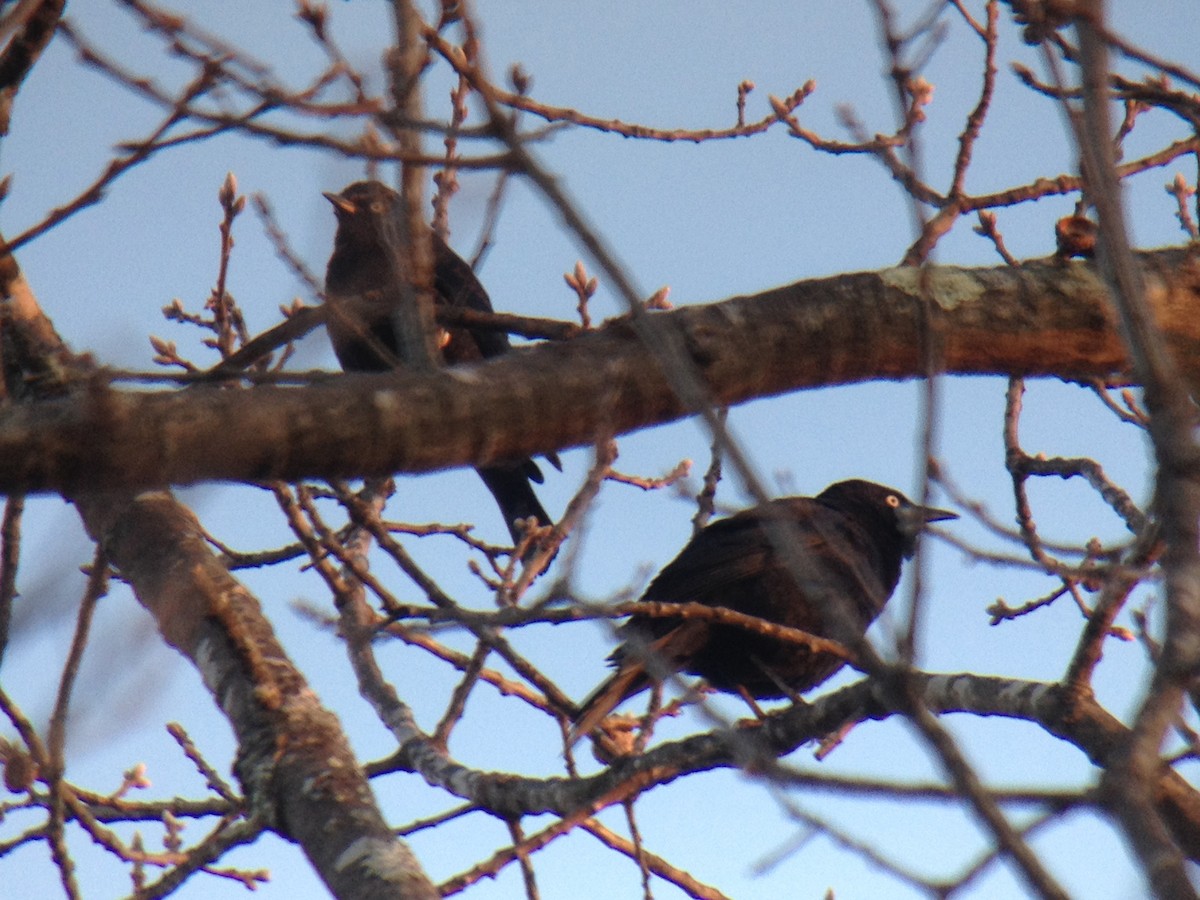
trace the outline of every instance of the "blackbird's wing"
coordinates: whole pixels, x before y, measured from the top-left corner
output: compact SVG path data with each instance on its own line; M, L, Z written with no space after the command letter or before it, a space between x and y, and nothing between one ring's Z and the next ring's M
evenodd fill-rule
M511 532L513 520L532 517L545 524L551 521L530 487L529 482L542 483L544 478L539 466L530 458L521 461L477 470L500 505ZM431 233L434 257L434 293L439 303L486 313L494 312L489 296L469 264L453 251L439 235ZM442 352L447 364L452 365L476 361L504 354L511 349L508 334L500 330L452 327L447 330ZM562 469L555 456L556 468Z
M764 508L752 508L711 524L694 537L671 563L663 569L647 588L643 599L667 602L698 602L716 606L726 605L748 581L761 577L766 569L780 567L772 542L765 525L770 517L778 516L800 542L801 559L827 559L831 542L841 538L840 517L809 498L785 498L772 501ZM813 524L822 521L823 528Z
M469 264L464 260L437 234L432 233L434 259L434 284L435 296L448 305L488 313L494 312L489 296ZM447 363L452 364L494 357L508 352L511 348L508 334L502 330L452 328L443 351ZM537 465L530 459L519 464L520 475L540 485L545 478ZM552 453L546 457L560 472L562 467L557 455ZM543 514L541 520L548 521Z
M469 264L450 248L435 232L432 236L434 259L434 290L437 297L449 306L464 308L491 314L493 309L489 296ZM450 342L445 349L447 361L452 364L479 358L488 358L503 354L511 348L507 332L490 329L455 329L451 331ZM455 346L464 342L469 346Z
M326 279L329 314L328 331L343 367L358 371L377 371L395 368L397 337L394 331L396 323L391 313L404 302L404 294L394 282L391 270L377 248L371 253L359 253L348 250L336 252L331 260ZM433 280L434 297L437 303L489 313L493 311L488 294L469 265L434 232L431 236L434 257ZM450 328L442 353L450 365L501 355L510 349L508 335L501 330ZM354 348L355 341L368 346Z
M682 603L690 602L733 608L751 614L764 614L768 611L747 608L762 593L765 582L791 578L779 560L764 525L765 517L762 508L753 508L712 523L696 535L672 561L652 581L641 598L647 601ZM653 640L666 663L675 666L689 659L707 640L711 624L705 620L662 617L640 617L635 614L619 631L627 640L609 657L613 664L621 667L632 643ZM816 504L807 498L790 498L770 502L766 515L784 515L791 519L806 555L816 558L827 549L828 537L808 523ZM794 623L798 627L813 627L816 623Z
M850 597L863 612L875 607L894 587L881 584L878 575L878 550L869 533L856 520L811 498L791 497L772 500L764 507L755 507L716 522L701 531L649 585L642 599L667 602L697 602L709 605L731 607L750 614L767 615L769 611L754 609L764 590L796 584L794 576L777 552L766 525L775 517L785 527L782 533L794 540L802 572L814 582ZM656 635L672 625L670 619L651 620L643 626L635 619L630 622L637 627L650 627ZM818 623L795 620L790 625L812 629Z
M488 295L469 264L460 256L436 233L431 233L431 237L434 256L435 286L440 294L449 305L467 308L486 313L494 312Z

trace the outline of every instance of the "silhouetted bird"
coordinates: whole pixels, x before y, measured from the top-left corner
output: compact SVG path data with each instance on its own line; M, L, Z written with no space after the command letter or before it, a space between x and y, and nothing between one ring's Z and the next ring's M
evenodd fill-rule
M398 367L400 341L395 307L403 295L397 286L383 233L401 213L398 194L378 181L352 183L339 194L323 194L334 206L338 226L326 274L327 332L344 371L385 371ZM530 459L481 467L476 470L495 498L515 542L521 537L514 521L532 518L542 525L550 524L550 519L533 492L530 481L542 483L540 468ZM431 233L433 253L433 290L436 305L460 306L489 313L493 310L488 295L470 267L435 233ZM493 357L510 350L508 335L502 331L449 326L438 334L444 363L451 365Z
M902 559L913 555L917 535L926 523L958 517L952 512L915 505L897 490L862 480L848 480L831 485L815 497L783 497L712 523L697 534L648 586L642 601L691 602L729 609L835 640L848 632L861 636L886 605L899 579ZM623 701L661 678L663 672L683 671L704 678L713 688L761 699L782 697L808 690L830 677L845 663L840 657L705 619L635 616L619 629L626 641L608 658L617 671L582 702L572 732L572 740L590 732ZM771 521L779 522L775 537L791 535L799 544L797 573L790 568L768 532ZM821 611L832 610L843 617L840 628L829 627ZM824 591L824 601L813 600L814 591Z

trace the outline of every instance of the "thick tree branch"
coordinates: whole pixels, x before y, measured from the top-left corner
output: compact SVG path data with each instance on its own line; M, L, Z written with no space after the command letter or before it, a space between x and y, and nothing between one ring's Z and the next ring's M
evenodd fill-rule
M651 352L623 319L574 340L518 351L496 361L423 375L350 375L301 388L261 386L245 390L199 388L171 393L120 392L93 378L67 397L10 406L0 414L0 491L62 491L230 480L380 475L483 463L591 443L598 432L618 434L679 419L694 412L675 396ZM918 377L923 370L918 350L921 295L914 270L896 269L801 282L762 293L646 317L650 330L679 335L715 403L726 405L803 388L869 380ZM944 351L944 372L964 374L1022 374L1084 379L1128 377L1127 355L1114 323L1106 289L1089 263L1030 263L1019 269L940 268L929 272L928 293L938 305L930 314ZM1139 255L1157 325L1193 384L1200 382L1200 260L1186 250L1160 250Z
M75 501L83 518L156 621L163 637L195 664L238 736L237 772L252 804L251 813L262 817L276 832L299 843L335 896L429 898L437 895L407 845L397 840L380 814L369 786L334 715L324 708L279 644L256 599L216 560L195 517L166 492L149 492L136 497L90 493Z
M760 765L763 760L786 756L807 742L833 733L848 723L885 719L902 712L881 681L866 679L771 716L758 728L722 729L660 745L640 755L626 757L597 774L583 778L524 778L505 773L488 773L460 765L426 739L409 740L389 763L370 767L377 774L392 768L418 772L429 782L505 818L548 812L567 817L616 803L689 773L733 766ZM932 714L959 712L983 716L1009 717L1029 721L1078 748L1097 766L1103 768L1120 753L1130 731L1093 698L1058 684L1023 681L970 674L940 675L913 672L912 685ZM1188 857L1200 861L1200 794L1174 770L1161 763L1150 785L1157 808Z

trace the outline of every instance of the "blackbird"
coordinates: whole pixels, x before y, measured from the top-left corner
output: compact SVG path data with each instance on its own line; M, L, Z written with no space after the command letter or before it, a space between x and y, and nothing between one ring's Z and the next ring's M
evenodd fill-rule
M863 480L847 480L829 486L816 497L785 497L709 524L650 582L642 601L691 602L720 607L837 640L847 634L862 635L884 607L899 580L902 560L913 554L917 536L926 523L958 518L953 512L912 504L900 491ZM608 659L617 670L581 704L572 729L572 741L592 731L620 702L662 679L663 674L680 670L700 677L716 689L758 699L779 698L811 689L831 676L845 663L840 657L708 619L635 615L618 632L626 639ZM795 569L778 553L773 538L799 542ZM826 613L840 617L834 628L827 624ZM814 602L816 591L825 595Z
M400 337L395 309L403 294L397 289L384 233L389 218L400 215L399 194L376 180L351 183L339 194L323 194L333 204L338 224L326 275L327 330L340 364L345 371L374 372L395 369L399 364ZM542 483L542 472L530 458L475 469L497 502L514 542L519 542L523 532L514 523L533 518L541 526L551 522L529 482ZM433 289L435 305L458 306L489 313L493 311L489 297L469 265L435 233L431 232L433 255ZM510 349L508 335L503 331L453 326L438 334L443 362L451 366L501 355Z

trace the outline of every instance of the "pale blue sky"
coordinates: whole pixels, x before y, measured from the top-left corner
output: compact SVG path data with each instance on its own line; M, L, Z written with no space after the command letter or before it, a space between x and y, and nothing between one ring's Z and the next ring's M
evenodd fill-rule
M895 264L912 239L909 206L882 167L869 158L821 156L777 128L765 136L703 145L646 143L584 130L565 131L535 148L647 293L668 284L675 304L713 301L805 278ZM722 127L733 123L737 83L753 80L747 118L766 115L768 94L786 95L812 77L819 87L798 113L807 126L839 139L838 104L850 104L872 132L892 129L892 105L869 5L860 2L680 3L649 4L481 3L486 59L494 74L519 61L532 78L535 98L597 115L664 127ZM70 344L116 366L149 369L151 332L198 354L195 333L162 319L159 309L176 297L196 309L216 280L218 189L227 170L236 172L242 192L266 192L299 254L322 273L335 222L321 194L361 177L362 167L327 154L225 136L158 156L116 182L107 198L23 249L17 256L45 308ZM231 734L188 664L164 645L128 593L116 585L101 607L79 692L68 774L91 788L115 788L124 769L145 760L157 792L198 794L203 788L161 726L179 720L219 769L231 762ZM820 837L762 877L750 867L792 836L768 790L734 773L719 772L678 781L639 800L639 820L647 847L733 897L819 897L831 886L839 898L918 896ZM909 382L812 391L744 405L730 419L767 483L809 494L840 478L863 477L915 490L920 386ZM0 173L14 176L0 222L10 236L72 197L103 168L115 143L144 136L161 115L54 44L17 100L12 134L0 147ZM930 546L926 581L930 598L921 664L930 669L1053 679L1063 671L1081 621L1070 603L993 629L983 610L999 596L1018 604L1051 588L1046 578L965 562L945 546ZM46 499L30 511L17 635L5 661L4 686L43 720L66 643L73 611L90 553L71 510ZM480 275L500 310L571 318L575 300L561 280L582 252L539 196L517 181ZM689 535L691 506L671 496L609 484L595 511L578 581L596 599L644 579L671 558ZM1005 27L996 103L966 186L971 193L998 189L1074 168L1057 109L1021 88L1006 66L1014 57L1036 67L1037 55ZM358 697L340 647L289 609L295 599L326 603L318 580L293 568L240 574L262 601L290 654L342 721L363 760L389 753L391 740ZM921 871L953 876L982 846L976 827L951 806L840 799L806 792L790 798ZM1023 432L1030 452L1093 456L1141 502L1148 494L1146 445L1077 386L1031 384ZM1006 522L1013 517L1000 437L1004 381L976 378L944 383L940 452L952 475ZM946 720L991 784L1024 786L1087 785L1094 773L1080 752L1022 724L958 716ZM533 774L555 772L556 739L544 718L481 691L450 748L464 763ZM1080 812L1034 841L1073 896L1136 898L1144 889L1113 829ZM278 68L294 84L322 59L286 3L233 5L214 1L187 3L187 14ZM925 77L936 86L923 143L930 181L943 188L964 116L976 99L982 45L949 16L953 27ZM543 898L640 897L639 872L581 833L560 840L535 858ZM804 748L791 761L814 771L916 779L935 776L937 767L903 722L863 725L822 765ZM256 332L277 322L279 304L309 297L276 258L249 212L238 223L230 286ZM407 520L476 521L481 534L500 541L504 530L474 474L459 472L404 479L390 515ZM514 644L580 697L602 678L611 638L601 627L584 624L514 633ZM210 529L235 548L260 549L286 542L268 496L250 489L202 486L180 492ZM168 85L190 76L114 4L77 4L71 18L88 38ZM1165 57L1198 68L1193 2L1118 4L1116 28ZM413 846L435 880L457 873L508 842L503 826L477 817L414 838ZM1080 486L1037 484L1039 522L1052 538L1121 537L1120 524ZM622 438L620 469L662 475L684 456L706 466L708 438L695 423L682 423ZM445 669L398 647L379 656L423 726L433 727L454 684ZM385 4L360 2L330 4L332 26L348 55L381 86L378 61L389 33ZM1137 243L1147 247L1181 242L1164 185L1173 167L1133 178L1128 197ZM268 837L229 860L273 871L263 897L320 896L312 871L296 849ZM999 225L1016 256L1045 256L1053 251L1053 221L1072 210L1073 196L1000 212ZM1142 648L1113 643L1096 678L1101 699L1118 715L1130 709L1144 676ZM413 553L464 602L487 607L489 599L449 539L418 542ZM391 777L374 785L392 821L405 822L453 805L412 777ZM453 244L473 252L492 176L465 174L452 207ZM0 873L26 897L56 882L43 847L0 859ZM79 875L89 897L120 896L130 889L122 869L81 847ZM998 265L997 256L964 219L937 249L939 262ZM539 493L558 516L589 465L589 452L571 450ZM1158 112L1140 120L1129 155L1159 147L1179 123ZM1013 874L1001 866L965 894L973 899L1021 896ZM218 878L196 878L177 897L241 897L245 891ZM470 889L477 899L522 897L518 871ZM302 344L297 367L335 367L323 333ZM430 80L427 110L444 116L449 83L443 70ZM613 316L620 306L603 286L592 315ZM720 499L738 506L745 496L728 480ZM982 529L963 521L954 533L983 542ZM696 728L695 720L664 727L664 737ZM656 898L680 896L659 882Z

